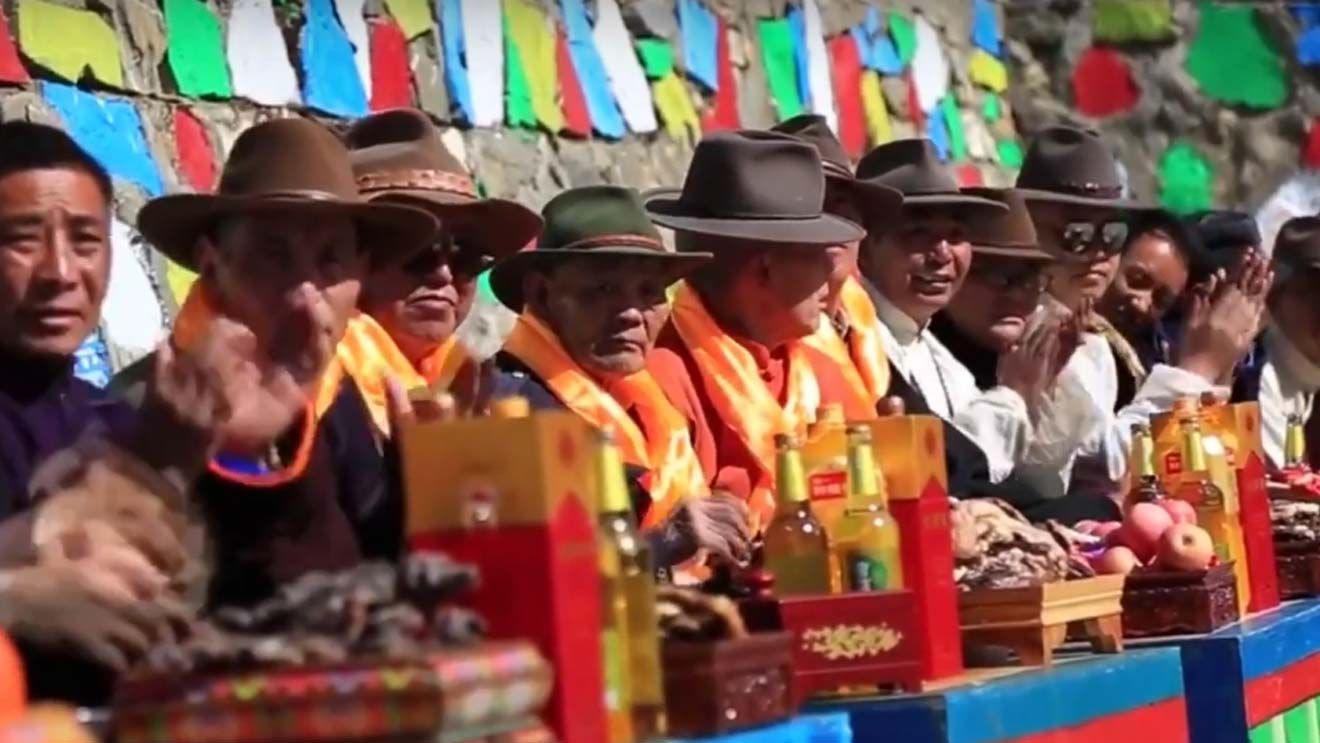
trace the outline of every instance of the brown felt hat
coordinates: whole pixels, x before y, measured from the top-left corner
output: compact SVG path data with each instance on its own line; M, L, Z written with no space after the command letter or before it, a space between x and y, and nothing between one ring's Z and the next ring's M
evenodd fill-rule
M509 256L495 265L490 274L491 289L497 298L509 308L521 312L524 305L523 278L530 271L542 270L566 259L576 257L613 258L643 258L654 262L669 272L672 280L677 280L711 258L711 253L676 253L666 247L659 232L648 217L638 192L630 188L603 185L568 189L550 200L543 209L544 225L535 248Z
M1297 216L1288 220L1281 226L1277 234L1271 256L1275 273L1276 285L1290 278L1294 273L1320 267L1320 216Z
M942 206L960 207L960 213L972 217L978 212L1004 212L1007 207L999 201L965 193L960 187L954 174L941 163L932 142L924 137L892 141L878 146L865 155L858 164L856 175L858 182L882 185L895 189L903 195L903 207Z
M1152 208L1124 198L1117 161L1098 133L1090 130L1058 125L1041 131L1030 143L1015 185L1027 201L1119 209L1125 211L1142 211Z
M969 226L969 237L974 253L1032 260L1052 261L1055 257L1039 247L1036 232L1024 199L1015 189L1003 189L984 187L967 187L962 190L967 194L1000 202L1007 207L1007 211L985 214L975 219Z
M678 231L769 243L833 245L860 240L866 232L853 222L823 212L825 193L824 169L818 149L793 136L777 132L744 130L714 133L703 138L697 145L682 189L665 189L649 192L644 205L654 222Z
M500 258L523 249L541 229L541 218L532 210L516 202L499 198L481 199L468 169L446 148L437 128L427 114L416 109L400 108L367 116L352 125L344 136L360 192L370 200L402 203L423 208L440 219L443 227L489 256Z
M860 181L854 175L850 159L824 117L818 114L800 114L776 125L770 130L794 136L816 147L819 152L827 181L847 188L864 202L869 214L874 214L877 210L888 213L898 211L904 196L896 189L883 184Z
M345 147L331 131L308 119L288 118L268 121L247 129L238 138L224 166L215 194L175 194L155 198L143 206L138 216L138 230L151 244L176 263L191 270L198 270L195 242L221 218L238 214L270 214L347 215L358 223L359 239L377 266L404 259L433 242L438 225L432 215L407 205L370 203L358 193Z

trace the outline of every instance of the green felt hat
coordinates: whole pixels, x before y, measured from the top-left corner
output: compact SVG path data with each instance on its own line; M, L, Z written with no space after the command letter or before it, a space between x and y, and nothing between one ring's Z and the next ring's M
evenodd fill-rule
M666 247L660 234L648 216L637 190L612 186L589 186L564 191L548 202L542 211L544 223L535 249L518 253L497 263L490 274L492 292L507 307L520 312L524 305L523 278L530 271L537 271L574 257L611 258L642 258L662 263L676 280L711 258L709 253L675 253Z

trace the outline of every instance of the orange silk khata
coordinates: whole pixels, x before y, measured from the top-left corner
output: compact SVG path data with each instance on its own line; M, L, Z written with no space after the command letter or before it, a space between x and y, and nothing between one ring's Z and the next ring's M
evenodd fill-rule
M642 521L643 528L659 524L683 498L709 495L709 486L691 442L687 419L666 396L651 374L644 369L604 388L581 369L562 346L552 330L542 320L525 313L520 315L504 346L504 351L516 357L540 378L567 408L594 426L612 430L625 462L648 469L647 486L652 501ZM636 410L641 426L628 414L629 408Z
M877 402L888 393L890 381L890 368L879 330L881 322L870 297L857 279L850 276L843 285L839 298L851 331L847 340L849 355L868 392L873 403Z
M746 446L759 464L759 475L753 484L749 505L757 522L752 526L769 524L774 512L775 436L784 432L803 437L820 403L821 394L803 343L798 341L788 343L785 401L782 405L770 392L758 372L756 361L749 351L719 327L694 291L684 283L676 291L670 320L696 363L705 389L715 410Z

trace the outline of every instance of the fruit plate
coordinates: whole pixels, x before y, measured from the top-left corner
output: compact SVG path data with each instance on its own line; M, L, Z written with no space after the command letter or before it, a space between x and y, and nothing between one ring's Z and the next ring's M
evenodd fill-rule
M1104 575L1091 578L1046 583L1022 588L972 590L959 595L960 622L964 639L971 644L1009 647L1014 650L1023 664L1030 666L1051 665L1054 651L1070 634L1086 638L1096 653L1116 653L1122 650L1122 602L1125 575Z
M1197 571L1137 571L1129 574L1122 596L1124 636L1136 638L1191 633L1207 633L1233 622L1239 618L1237 594L1232 561Z
M723 733L735 729L765 724L792 716L795 710L790 691L792 678L791 637L787 632L755 632L746 637L709 642L664 641L662 653L666 714L670 734L683 737L701 737Z
M1284 599L1294 599L1320 595L1320 541L1276 541L1275 546L1280 596Z

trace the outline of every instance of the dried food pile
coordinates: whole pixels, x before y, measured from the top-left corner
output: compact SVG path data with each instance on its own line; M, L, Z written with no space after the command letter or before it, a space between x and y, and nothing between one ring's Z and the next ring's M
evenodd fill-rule
M955 565L954 575L960 590L1018 588L1060 580L1093 577L1094 572L1080 552L1095 540L1051 521L1042 526L1033 525L1017 510L1005 502L995 499L953 500L951 507Z

